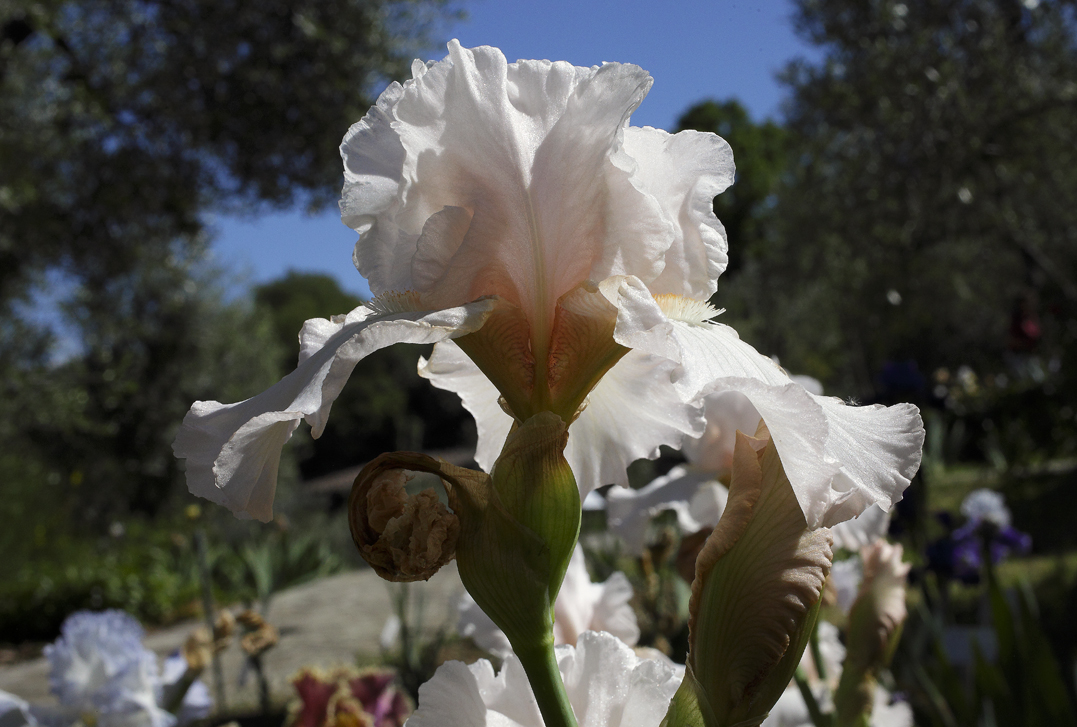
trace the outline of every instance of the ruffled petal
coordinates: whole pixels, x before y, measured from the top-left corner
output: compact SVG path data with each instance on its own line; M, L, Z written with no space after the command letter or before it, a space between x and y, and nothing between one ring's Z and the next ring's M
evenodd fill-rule
M346 164L343 220L361 234L354 259L376 294L395 289L420 291L431 307L447 307L483 295L498 294L521 306L529 319L551 312L555 299L600 271L634 272L650 279L662 269L661 257L673 241L673 229L657 198L641 191L631 177L635 164L620 150L624 124L652 84L648 73L633 65L613 64L581 69L565 62L519 61L510 65L496 48L464 49L454 40L444 61L412 69L415 77L401 86L391 85L368 115L351 129L341 149ZM437 216L452 209L451 221Z
M640 659L632 650L610 634L586 631L580 638L575 649L558 646L558 663L579 727L652 727L660 723L680 682L680 676L676 670L658 661Z
M674 364L657 357L630 351L601 379L589 396L587 405L569 429L569 441L565 451L583 497L598 487L610 483L627 485L626 466L642 457L657 458L660 445L678 446L686 435L699 434L703 427L701 406L685 405L667 383ZM479 436L476 460L484 470L490 471L500 452L512 423L512 417L504 412L498 403L499 392L454 342L437 344L429 361L420 363L420 374L435 386L459 394L464 406L475 418Z
M419 706L409 718L407 723L412 727L476 727L489 724L526 727L541 727L542 723L535 706L537 721L533 719L523 722L509 721L487 722L487 708L475 673L477 665L485 665L489 675L480 673L480 678L486 677L485 681L494 679L492 669L487 661L481 660L470 668L460 661L449 661L439 667L433 677L419 687Z
M676 294L705 299L715 293L717 279L725 269L728 261L725 229L713 212L713 198L732 185L735 169L732 150L723 139L713 134L691 131L670 134L659 129L631 127L625 130L624 150L637 164L634 182L656 198L675 231L673 243L664 255L664 270L647 286L656 294Z
M736 390L748 398L766 422L810 527L829 526L854 517L876 502L887 510L897 501L919 467L924 431L917 407L910 404L859 407L847 405L839 399L814 395L792 380L778 365L739 339L733 328L701 319L679 320L666 315L658 302L638 279L628 277L603 281L599 288L619 311L614 338L623 345L677 362L670 381L685 399Z
M301 353L298 368L265 392L245 401L227 405L216 402L194 402L172 446L175 456L186 459L188 489L194 494L225 505L238 515L270 521L281 449L304 417L312 427L312 436L320 436L333 403L357 362L371 353L395 343L431 343L477 331L496 303L492 300L481 300L454 309L377 315L362 305L343 318L332 321L316 319L307 322L300 335Z
M749 399L740 392L726 391L704 397L704 409L706 421L706 430L699 438L686 438L682 447L682 452L688 461L699 468L713 471L716 477L727 481L731 466L736 432L741 431L750 436L755 434L761 417Z
M673 367L672 362L642 352L630 351L605 374L589 395L586 406L570 428L565 455L571 465L583 497L599 486L610 484L628 486L627 466L637 459L659 457L661 445L678 447L685 437L701 434L704 424L702 407L696 404L685 404L668 383Z
M558 665L579 727L653 727L660 722L681 680L681 671L663 662L639 658L631 649L608 633L584 632L575 646L557 647ZM411 727L483 727L542 727L543 723L526 676L517 657L511 654L496 675L488 661L480 660L468 667L460 662L448 662L439 667L432 678L419 688L419 707L408 720Z

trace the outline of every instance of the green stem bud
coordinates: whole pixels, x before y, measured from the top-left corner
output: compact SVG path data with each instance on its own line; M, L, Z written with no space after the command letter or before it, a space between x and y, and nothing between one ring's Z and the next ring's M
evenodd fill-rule
M821 594L832 560L830 531L809 529L775 449L763 427L759 440L737 433L728 504L719 525L713 530L697 559L689 613L690 645L685 681L665 719L668 727L746 727L760 724L789 683L797 667L817 618Z
M487 615L504 632L527 673L547 727L576 727L554 656L553 605L578 538L581 516L580 492L563 453L567 440L567 424L555 414L544 412L513 428L491 475L462 468L415 453L384 454L369 464L357 478L349 503L353 537L363 555L383 577L393 580L425 579L455 555L463 585ZM444 483L452 513L443 510L430 495L407 496L403 491L401 469L437 473Z

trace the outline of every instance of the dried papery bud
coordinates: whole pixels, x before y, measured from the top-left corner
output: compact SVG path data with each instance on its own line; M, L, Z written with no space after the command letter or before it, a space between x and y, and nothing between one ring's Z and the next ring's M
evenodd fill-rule
M263 625L265 621L261 614L255 610L247 608L235 617L239 624L243 626L248 631L257 629Z
M277 629L269 623L263 622L258 628L246 634L241 640L240 644L243 650L252 657L257 656L276 645L279 641L279 633Z
M185 660L190 671L200 672L207 668L212 660L214 651L214 641L209 629L204 626L199 626L191 631L181 648L181 653Z
M383 455L363 469L355 481L349 501L349 521L354 542L362 556L383 579L402 582L428 579L454 557L460 529L459 518L439 501L437 494L432 488L409 496L404 487L409 478L406 472L392 461L394 455Z
M213 626L213 648L215 652L220 652L227 648L230 642L230 638L234 634L237 623L236 618L230 610L225 609L219 612Z

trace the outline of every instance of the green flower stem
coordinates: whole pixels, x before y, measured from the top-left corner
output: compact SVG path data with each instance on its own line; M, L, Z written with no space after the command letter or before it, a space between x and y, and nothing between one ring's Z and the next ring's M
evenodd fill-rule
M812 658L819 680L823 682L827 680L827 673L825 664L821 653L818 630L818 622L813 630L812 630L809 643L809 647L811 651Z
M545 727L577 727L577 722L573 711L558 668L552 635L537 647L514 649L521 662L529 681L539 707Z
M823 714L813 693L806 677L802 670L799 667L794 673L794 680L806 704L812 723L816 727L828 727L832 724L830 715Z

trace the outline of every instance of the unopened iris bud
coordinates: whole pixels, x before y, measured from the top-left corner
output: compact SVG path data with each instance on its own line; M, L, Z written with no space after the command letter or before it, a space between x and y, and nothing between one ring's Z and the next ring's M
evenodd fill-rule
M898 642L902 626L907 615L905 595L906 578L911 566L902 561L903 551L901 545L891 544L884 540L880 540L862 549L863 575L858 594L850 612L847 633L847 654L835 698L835 727L849 727L867 723L873 708L876 683L879 671L888 665Z
M727 508L697 557L689 613L690 646L685 677L663 722L664 727L747 727L759 725L787 686L801 658L817 616L822 590L832 562L831 535L827 529L810 531L768 432L762 426L757 439L737 432Z

